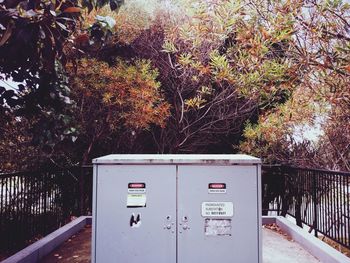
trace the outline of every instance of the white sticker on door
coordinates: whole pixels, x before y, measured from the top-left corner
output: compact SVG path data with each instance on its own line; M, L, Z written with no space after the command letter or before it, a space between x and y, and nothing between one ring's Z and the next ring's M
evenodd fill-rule
M204 217L233 217L233 203L231 202L203 202L202 204L201 211L201 215Z
M205 220L205 224L204 231L206 236L231 236L231 219L212 219L206 218Z
M127 207L129 208L146 207L146 194L128 194L127 197Z

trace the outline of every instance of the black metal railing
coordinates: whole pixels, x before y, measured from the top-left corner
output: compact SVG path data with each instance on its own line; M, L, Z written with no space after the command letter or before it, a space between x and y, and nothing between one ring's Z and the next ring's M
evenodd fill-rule
M0 251L15 251L25 246L29 243L49 233L68 222L74 216L91 214L92 182L92 166L85 166L53 171L29 172L24 173L4 174L0 175ZM294 217L299 226L308 225L315 235L321 234L350 249L350 173L338 172L282 166L268 166L264 165L262 176L262 201L263 215L272 214L285 216L290 215Z
M297 225L301 226L304 224L310 227L309 231L314 233L316 237L320 233L324 236L350 249L350 173L322 170L282 166L263 166L262 187L262 199L263 215L274 213L283 216L290 215L295 218Z
M0 251L10 253L23 247L41 237L49 233L70 221L72 217L90 213L91 209L91 201L92 171L91 167L75 167L67 169L53 171L23 172L8 174L0 174Z

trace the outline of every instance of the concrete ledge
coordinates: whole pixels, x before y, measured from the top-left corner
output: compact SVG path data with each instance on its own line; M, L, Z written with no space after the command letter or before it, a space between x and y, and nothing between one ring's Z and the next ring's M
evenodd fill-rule
M350 258L341 253L324 242L303 230L301 228L289 221L285 218L281 216L272 217L268 215L267 217L263 217L262 221L263 225L266 224L270 224L275 223L286 233L295 241L298 243L306 250L319 260L324 263L350 263Z
M276 223L276 217L274 216L263 216L262 219L262 225L265 225L272 224Z
M56 248L69 238L80 230L87 224L91 224L91 217L85 216L81 216L48 235L36 242L27 247L1 262L2 263L30 263L37 262Z
M86 220L86 225L92 225L92 216L85 216Z

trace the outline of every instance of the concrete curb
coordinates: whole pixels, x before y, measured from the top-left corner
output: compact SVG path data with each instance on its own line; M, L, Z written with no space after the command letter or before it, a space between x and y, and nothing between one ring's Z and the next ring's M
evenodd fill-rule
M262 216L262 224L270 224L274 223L278 226L294 240L302 246L306 250L315 257L323 263L350 263L350 258L341 253L324 242L320 240L312 235L306 232L285 218L281 216Z
M30 263L37 262L56 248L69 238L80 230L87 224L91 224L92 218L88 216L81 216L48 235L36 242L27 247L1 262L2 263Z

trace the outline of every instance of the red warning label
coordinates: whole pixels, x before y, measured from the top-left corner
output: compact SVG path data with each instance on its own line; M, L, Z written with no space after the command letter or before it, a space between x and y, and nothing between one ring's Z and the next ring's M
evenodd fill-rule
M142 194L146 192L146 184L144 183L134 182L136 183L128 183L128 193L129 193L136 194L134 193Z
M224 183L210 183L209 185L209 189L226 189L226 184Z
M209 183L208 188L208 193L215 194L221 194L226 193L226 184L224 183Z
M145 183L129 183L128 186L128 188L145 188L146 187Z

